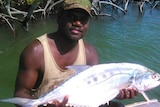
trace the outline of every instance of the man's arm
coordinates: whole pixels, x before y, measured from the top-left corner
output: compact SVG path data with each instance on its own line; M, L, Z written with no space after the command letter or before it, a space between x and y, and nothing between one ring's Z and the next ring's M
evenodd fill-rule
M39 84L40 85L42 78L43 80L44 66L44 61L43 48L39 41L37 40L35 40L25 48L21 54L19 64L19 70L16 78L15 89L14 96L17 97L28 98L33 99L37 97L32 96L30 92L32 88L38 88ZM52 104L48 104L47 106L44 107L65 107L65 105L68 101L68 97L66 96L64 96L64 98L62 102L57 101L56 99L54 100L53 100ZM16 107L22 107L17 105L16 105ZM43 105L38 106L41 107L43 107Z
M14 96L18 97L33 98L35 97L31 96L30 91L35 85L37 81L39 74L43 75L41 74L43 74L42 68L43 70L42 62L43 64L43 55L41 51L42 51L42 49L37 41L35 41L33 42L25 48L21 54L19 62L19 70L16 78L15 89Z
M99 63L98 59L99 61L98 56L96 49L92 46L86 43L85 44L86 57L87 59L86 58L87 62L87 65L94 65Z

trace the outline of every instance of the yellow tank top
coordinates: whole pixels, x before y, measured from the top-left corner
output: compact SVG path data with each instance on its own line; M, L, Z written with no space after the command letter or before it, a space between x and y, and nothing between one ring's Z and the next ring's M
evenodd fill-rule
M47 34L46 34L44 35L43 35L37 38L41 43L43 47L44 51L44 57L45 69L43 79L39 87L39 88L32 90L31 92L33 96L38 97L43 94L52 89L55 85L57 86L61 83L67 79L72 75L74 74L74 71L72 70L68 70L70 69L64 70L62 69L57 65L55 60L51 52L48 42L47 38ZM78 43L79 47L78 51L78 55L73 65L86 65L86 56L85 51L84 44L82 39L80 39Z

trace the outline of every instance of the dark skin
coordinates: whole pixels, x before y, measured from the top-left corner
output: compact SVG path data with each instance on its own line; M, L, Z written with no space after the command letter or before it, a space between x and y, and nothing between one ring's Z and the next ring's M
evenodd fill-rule
M54 57L57 64L60 68L65 69L65 67L69 65L73 65L78 53L78 40L82 38L85 34L89 26L89 23L90 19L89 14L85 11L81 9L70 9L72 10L63 11L59 14L57 19L58 26L58 30L54 33L49 34L47 35L48 39L48 41L53 57ZM30 91L30 90L34 88L38 88L43 78L44 70L45 70L44 63L44 59L43 48L41 44L38 40L34 40L34 41L29 44L29 45L25 47L21 54L19 64L19 71L16 79L14 96L17 97L31 98L33 99L36 97L31 96ZM98 64L98 56L96 51L94 47L85 42L84 41L85 48L87 65L93 65ZM117 98L120 99L133 98L136 94L137 96L137 91L132 89L130 90L126 90L121 92ZM48 104L47 107L64 107L68 100L68 96L64 96L64 100L62 102L56 101L58 100L53 100L52 104ZM17 105L17 107L21 107L19 106ZM54 88L54 83L53 86Z

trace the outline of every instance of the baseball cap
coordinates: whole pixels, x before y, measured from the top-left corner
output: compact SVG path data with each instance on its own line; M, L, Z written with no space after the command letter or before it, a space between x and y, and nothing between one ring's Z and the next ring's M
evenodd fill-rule
M90 16L92 16L91 13L91 4L90 0L64 0L63 5L63 9L66 10L78 8L85 10Z

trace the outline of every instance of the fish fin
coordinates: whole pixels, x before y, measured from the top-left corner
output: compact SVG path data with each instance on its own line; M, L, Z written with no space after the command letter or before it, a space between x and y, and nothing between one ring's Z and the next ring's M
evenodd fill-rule
M109 102L115 98L119 93L119 90L117 89L113 89L111 92L110 90L108 94L106 91L106 95L107 97L106 98L102 97L104 98L100 97L99 97L101 101L104 101L100 103L103 104L101 105L105 104L109 105ZM100 106L100 105L99 104L99 106ZM98 106L97 105L97 107L98 107Z
M146 94L144 93L146 92L140 92L143 96L147 102L150 102L150 100Z
M108 99L107 100L107 104L109 104L109 101L113 100L115 97L116 99L116 97L119 93L120 91L118 89L114 89L111 91L109 91L108 95L107 93Z
M109 102L115 98L119 93L119 90L118 89L113 89L111 92L110 90L107 94L107 90L105 95L104 92L101 92L97 93L97 97L95 98L101 98L96 100L98 101L95 102L93 102L88 106L90 107L94 107L92 106L99 107L101 105L105 105L107 103L108 106L109 104Z
M65 67L71 69L76 70L76 74L77 74L93 66L87 65L75 65L71 66L67 66Z
M48 104L44 104L42 105L46 107L47 105Z
M15 98L2 99L0 101L1 102L11 103L16 104L22 106L23 106L28 102L32 100L32 99L23 98L13 97Z

